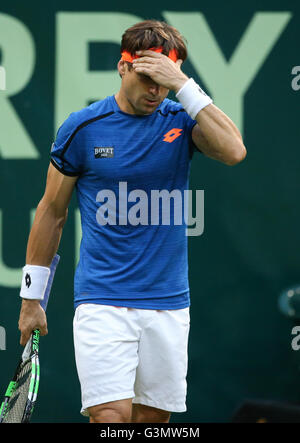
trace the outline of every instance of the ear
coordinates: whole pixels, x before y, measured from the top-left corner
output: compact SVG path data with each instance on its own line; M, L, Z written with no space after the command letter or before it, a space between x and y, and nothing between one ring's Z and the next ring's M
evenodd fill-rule
M123 59L119 60L118 65L117 64L118 72L122 78L126 71L126 63Z
M179 59L176 61L176 63L180 68L183 62L183 60Z

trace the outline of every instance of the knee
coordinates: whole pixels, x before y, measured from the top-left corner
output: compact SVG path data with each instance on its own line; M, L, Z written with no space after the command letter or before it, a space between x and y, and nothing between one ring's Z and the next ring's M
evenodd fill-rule
M89 408L90 423L127 423L131 421L131 408L125 405L107 405L104 404Z
M139 423L169 423L170 417L171 417L171 413L167 411L156 408L150 407L144 405L138 404L134 404L133 406L132 417L132 422Z

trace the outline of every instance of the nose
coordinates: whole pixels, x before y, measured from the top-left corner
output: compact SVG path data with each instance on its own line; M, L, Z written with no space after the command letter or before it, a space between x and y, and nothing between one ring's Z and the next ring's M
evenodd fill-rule
M149 92L153 95L157 96L159 93L160 87L161 86L155 83L153 84L149 87Z

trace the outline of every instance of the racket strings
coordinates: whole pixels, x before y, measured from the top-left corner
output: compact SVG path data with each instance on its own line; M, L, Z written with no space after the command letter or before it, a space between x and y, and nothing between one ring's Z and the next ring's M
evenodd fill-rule
M16 387L7 405L4 418L2 423L20 423L22 420L26 403L28 398L29 386L30 386L32 370L32 360L30 359L22 364L16 379Z

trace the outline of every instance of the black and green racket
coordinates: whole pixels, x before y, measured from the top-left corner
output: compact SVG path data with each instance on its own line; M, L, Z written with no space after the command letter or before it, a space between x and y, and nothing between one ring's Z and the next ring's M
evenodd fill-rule
M39 346L40 330L34 330L28 342L25 347L20 361L15 372L15 374L6 391L5 396L0 408L0 423L29 423L37 397L40 376L39 351ZM40 304L46 312L47 305L53 280L57 265L60 259L59 255L55 255L50 267L50 274L44 297Z

